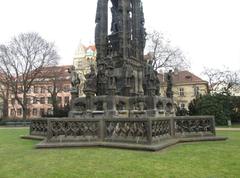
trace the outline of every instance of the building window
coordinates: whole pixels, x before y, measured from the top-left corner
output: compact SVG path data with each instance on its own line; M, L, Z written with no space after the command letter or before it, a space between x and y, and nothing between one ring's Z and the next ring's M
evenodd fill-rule
M41 108L40 111L40 116L44 116L45 113L44 108Z
M39 90L38 86L34 86L34 93L38 93L39 91Z
M53 91L53 87L52 86L48 86L47 89L49 93Z
M42 86L40 89L40 93L45 93L45 87Z
M70 90L70 85L64 85L63 91L65 92L69 92Z
M45 97L41 97L40 100L40 104L45 104Z
M194 87L194 96L199 96L200 94L200 90L198 86L196 87Z
M37 116L38 111L37 110L35 107L33 110L33 116Z
M15 110L13 109L11 109L10 114L11 116L15 116Z
M18 92L19 94L23 93L23 87L18 87Z
M180 106L181 109L185 109L185 104L183 103L181 103Z
M64 98L64 104L69 104L69 97L67 96L65 97Z
M53 115L53 111L52 108L48 108L47 111L48 116L49 115Z
M179 96L184 96L184 88L180 88L179 91Z
M15 105L15 99L13 97L11 100L11 104L14 105Z
M29 95L32 91L32 89L31 86L27 92Z
M23 98L19 98L18 104L24 103L23 102Z
M27 98L27 104L31 104L31 98Z
M57 101L58 105L62 105L62 97L57 97Z
M27 111L27 115L30 116L31 114L31 109L28 108Z
M50 97L48 97L48 104L52 104L52 98Z
M38 100L38 98L37 97L33 97L33 104L37 104Z
M22 115L22 109L18 108L20 109L17 109L17 115L20 116Z

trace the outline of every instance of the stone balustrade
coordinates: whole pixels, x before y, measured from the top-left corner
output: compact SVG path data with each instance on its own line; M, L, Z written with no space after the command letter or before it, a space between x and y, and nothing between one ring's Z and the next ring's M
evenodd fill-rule
M214 117L212 116L185 116L183 117L174 117L152 118L136 118L132 119L120 118L102 119L98 118L94 119L89 119L53 118L33 120L30 129L30 135L46 136L46 142L52 143L77 142L111 142L123 143L146 144L153 144L169 138L198 137L211 136L215 136L215 132Z

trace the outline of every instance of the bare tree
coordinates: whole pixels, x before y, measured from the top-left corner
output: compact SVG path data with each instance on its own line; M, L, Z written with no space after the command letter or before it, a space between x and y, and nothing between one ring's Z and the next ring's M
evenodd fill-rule
M64 88L67 86L64 84L70 83L70 75L68 72L68 68L60 66L55 66L53 67L49 67L44 69L44 77L50 85L49 86L47 89L51 96L51 100L53 108L53 114L55 117L58 113L59 109L61 109L61 106L59 106L58 98L58 94L64 91L65 92L69 92L70 88ZM69 102L68 104L70 104Z
M45 40L36 33L24 33L26 34L21 34L11 40L9 44L0 46L0 72L5 75L6 81L9 85L10 91L15 97L15 98L21 106L23 111L23 118L26 118L27 114L27 93L43 67L54 65L56 65L59 57L56 51L54 43L50 43ZM21 93L22 97L18 94Z
M148 54L148 58L153 61L153 65L155 70L159 71L161 69L169 70L170 69L174 69L176 68L181 70L190 68L190 62L186 60L186 59L183 53L180 49L176 47L172 47L170 41L165 40L162 33L156 31L152 31L154 32L148 34L147 41L148 45L147 46Z
M3 74L1 74L0 79L0 97L2 100L2 108L3 118L7 118L8 116L8 107L9 91L9 84L7 83L5 78Z
M205 68L202 74L206 76L209 83L209 87L212 92L228 93L230 94L233 92L240 91L240 71L232 71L228 69L222 69L224 70L217 69Z

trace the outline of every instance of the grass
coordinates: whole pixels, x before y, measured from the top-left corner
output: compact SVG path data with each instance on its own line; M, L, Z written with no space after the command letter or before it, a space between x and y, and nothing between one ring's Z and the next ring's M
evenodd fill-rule
M143 177L150 178L198 178L236 178L240 177L240 132L226 131L219 131L218 135L228 136L230 140L218 142L208 142L181 144L169 148L159 152L150 152L134 151L115 149L96 148L66 149L45 149L39 150L33 148L39 141L23 140L18 137L28 133L27 129L10 129L0 129L0 178L58 178L65 177L69 178L90 177L94 177L105 178L112 177L116 178L120 177L127 178Z

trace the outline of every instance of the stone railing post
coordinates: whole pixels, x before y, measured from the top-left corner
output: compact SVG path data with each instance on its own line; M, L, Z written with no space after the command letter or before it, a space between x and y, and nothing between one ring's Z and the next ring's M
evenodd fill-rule
M215 117L213 115L211 119L212 125L212 132L214 136L216 136L215 123Z
M32 129L33 123L35 121L32 120L30 124L29 135L32 135L32 133L33 127Z
M51 128L51 119L48 119L47 122L47 131L46 138L48 142L52 137L53 136Z
M147 120L148 125L147 130L148 128L147 133L147 139L149 144L152 144L152 120L153 119L149 118Z
M174 117L171 117L170 120L170 126L171 132L170 130L171 134L170 132L171 136L171 137L175 137L175 121Z
M105 135L105 131L106 130L105 126L106 128L105 119L99 119L99 137L100 141L104 141Z

